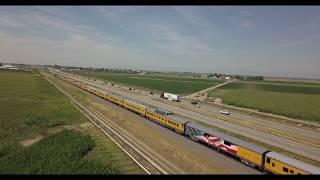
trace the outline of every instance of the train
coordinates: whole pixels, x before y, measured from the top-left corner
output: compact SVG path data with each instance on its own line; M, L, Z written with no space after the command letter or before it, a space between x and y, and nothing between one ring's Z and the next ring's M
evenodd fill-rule
M128 99L121 96L90 85L56 72L55 75L58 78L104 99L141 116L156 123L172 130L179 134L184 136L194 141L198 142L207 146L230 157L234 158L247 165L257 169L263 172L267 172L272 174L293 175L301 175L320 174L320 168L303 162L284 155L236 138L215 130L209 129L194 123L189 118L178 116L168 111L145 105Z

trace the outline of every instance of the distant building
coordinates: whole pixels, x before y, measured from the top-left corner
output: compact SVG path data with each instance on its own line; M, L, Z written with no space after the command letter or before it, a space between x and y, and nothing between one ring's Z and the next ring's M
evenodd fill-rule
M228 77L225 77L226 80L230 80L230 77L226 76Z
M80 71L82 69L76 68L72 69L69 69L69 71Z
M8 69L13 70L17 70L19 69L15 66L9 64L7 65L0 66L0 69Z

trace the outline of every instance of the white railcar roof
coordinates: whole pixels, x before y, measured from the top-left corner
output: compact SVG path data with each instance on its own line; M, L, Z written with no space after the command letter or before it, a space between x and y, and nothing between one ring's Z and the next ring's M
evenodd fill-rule
M257 152L261 154L266 151L269 150L262 147L257 146L253 144L246 142L242 140L228 135L221 132L219 132L215 130L206 128L196 124L189 122L186 126L192 127L193 128L198 129L209 134L216 136L223 139L224 140L228 141L237 145L251 150Z
M280 154L276 152L270 152L266 154L266 157L269 157L277 160L289 165L291 165L297 168L308 172L312 174L320 174L320 168L303 162L284 155Z

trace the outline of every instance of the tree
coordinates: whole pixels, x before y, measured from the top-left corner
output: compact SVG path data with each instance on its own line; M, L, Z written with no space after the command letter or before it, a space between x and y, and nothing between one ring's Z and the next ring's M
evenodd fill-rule
M237 79L244 79L244 77L240 75L235 75L234 78Z
M58 65L54 65L54 68L59 69L61 67Z
M261 81L265 79L264 78L263 76L251 76L247 77L247 80L257 80Z

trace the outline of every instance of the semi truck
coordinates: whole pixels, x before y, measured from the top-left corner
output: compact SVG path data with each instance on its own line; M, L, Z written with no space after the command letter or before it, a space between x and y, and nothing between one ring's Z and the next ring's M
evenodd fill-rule
M180 97L177 95L169 93L162 93L160 96L160 98L164 98L170 100L171 101L175 101L179 102L180 101Z

